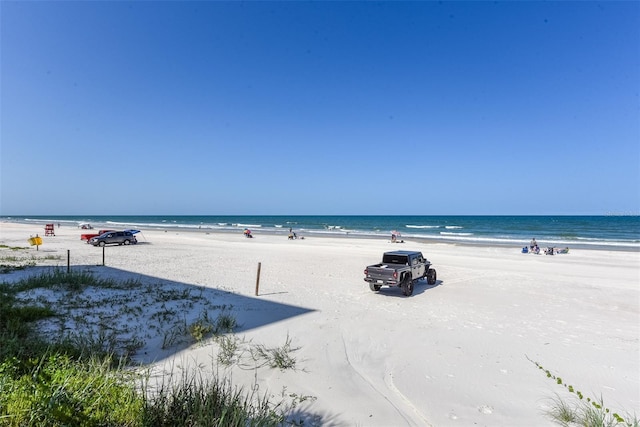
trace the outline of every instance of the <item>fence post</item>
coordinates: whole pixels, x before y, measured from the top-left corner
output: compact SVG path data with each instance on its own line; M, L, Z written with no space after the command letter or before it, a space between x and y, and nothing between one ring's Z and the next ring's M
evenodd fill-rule
M105 246L102 246L102 266L105 266Z
M258 296L259 292L260 270L261 272L261 262L259 262L258 265L257 272L256 285L255 292L255 296Z
M71 273L70 272L70 250L67 250L67 274Z

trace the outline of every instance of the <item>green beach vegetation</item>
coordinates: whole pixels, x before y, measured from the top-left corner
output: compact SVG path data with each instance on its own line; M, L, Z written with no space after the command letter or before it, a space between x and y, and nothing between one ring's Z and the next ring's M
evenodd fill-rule
M28 252L30 248L26 247L0 245L0 249L3 249L2 254L0 257L0 274L5 274L17 270L23 270L29 267L37 266L37 261L42 260L58 260L62 258L58 255L49 255L51 254L37 256ZM5 254L8 249L9 254Z
M290 338L280 347L270 348L242 340L232 334L237 325L227 306L210 306L191 322L179 317L175 307L190 306L202 296L190 292L156 286L148 288L133 280L123 281L97 278L91 272L52 270L22 279L15 283L0 283L0 426L250 426L300 425L305 422L294 417L308 416L295 410L297 404L312 398L283 391L275 404L267 397L235 387L227 378L185 371L154 382L149 368L134 365L132 358L143 345L145 336L112 323L115 318L122 318L126 322L148 310L162 336L162 348L215 340L220 350L216 360L220 367L241 363L244 369L258 370L264 366L282 369L296 369L296 360ZM101 293L113 301L107 310L99 311L106 301L94 298ZM127 292L135 287L151 296L141 302L138 294Z
M545 373L547 377L552 380L558 385L564 388L569 397L562 397L558 392L550 401L550 406L545 414L555 423L565 427L581 426L584 427L640 427L640 419L634 414L623 413L614 411L606 407L602 398L594 399L585 396L584 393L577 389L572 385L565 382L561 377L557 376L537 362L532 360L527 357L537 368Z

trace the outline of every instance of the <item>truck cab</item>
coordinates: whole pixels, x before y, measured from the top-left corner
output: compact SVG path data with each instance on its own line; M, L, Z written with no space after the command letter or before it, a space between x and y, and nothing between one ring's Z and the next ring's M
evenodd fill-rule
M395 264L409 266L411 271L412 278L418 278L424 276L427 268L426 261L421 252L400 250L398 251L388 252L384 253L382 263L385 264Z

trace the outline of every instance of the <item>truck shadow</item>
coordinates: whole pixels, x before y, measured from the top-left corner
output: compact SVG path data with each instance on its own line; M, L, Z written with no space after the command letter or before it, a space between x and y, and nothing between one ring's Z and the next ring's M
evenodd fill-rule
M443 281L437 279L435 284L431 285L427 283L426 279L420 279L414 286L413 294L410 296L413 297L423 294L423 293L439 286L443 284ZM383 287L377 293L381 295L393 297L398 297L407 298L402 292L401 287Z

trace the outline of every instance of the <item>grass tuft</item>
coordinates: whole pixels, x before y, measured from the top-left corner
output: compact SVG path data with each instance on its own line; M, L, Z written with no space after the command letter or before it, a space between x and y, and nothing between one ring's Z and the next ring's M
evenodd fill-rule
M263 345L257 345L251 350L256 360L262 360L264 364L272 368L277 368L283 371L289 369L296 370L297 359L292 354L301 348L299 347L291 347L291 338L287 335L285 343L279 347L272 347L270 348Z
M550 419L560 425L570 427L574 426L591 427L640 427L640 419L635 415L628 414L624 417L606 407L602 397L598 399L585 398L582 392L578 390L572 385L566 383L562 378L555 375L543 366L527 357L529 361L536 365L538 369L544 372L547 377L551 379L557 384L563 386L565 390L569 393L571 399L564 399L558 395L553 399L547 414Z

